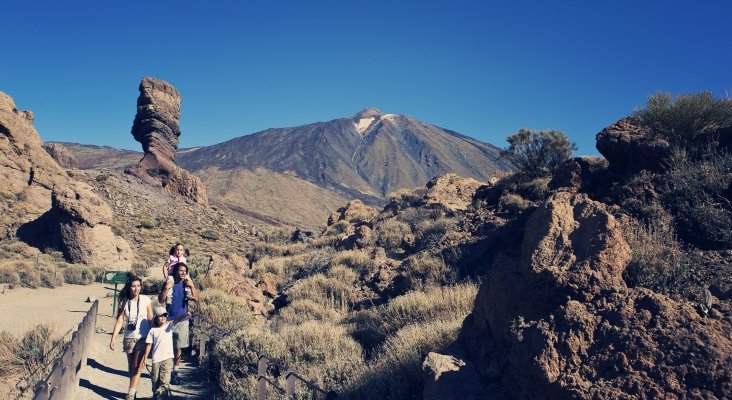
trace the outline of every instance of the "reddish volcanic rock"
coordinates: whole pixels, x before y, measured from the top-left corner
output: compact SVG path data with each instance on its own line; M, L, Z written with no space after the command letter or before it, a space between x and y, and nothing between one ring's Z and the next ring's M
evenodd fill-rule
M177 166L174 161L179 142L178 139L181 133L179 125L181 98L177 90L167 82L153 78L145 77L139 86L140 94L137 101L137 113L134 120L132 130L133 137L143 145L144 156L136 166L128 168L124 171L138 177L152 186L164 188L171 193L181 195L198 203L207 204L208 200L204 187L199 178L194 176L187 171Z
M681 302L649 290L628 288L621 277L631 258L631 251L621 234L621 224L610 215L603 204L591 200L585 195L559 191L533 213L526 224L522 242L514 248L503 249L481 287L472 314L465 320L459 340L448 351L467 363L441 384L441 378L426 387L425 398L434 398L438 392L442 399L489 398L545 399L688 398L728 398L732 396L732 332L728 321L701 316L689 302ZM450 386L473 385L480 384L471 394L450 390Z

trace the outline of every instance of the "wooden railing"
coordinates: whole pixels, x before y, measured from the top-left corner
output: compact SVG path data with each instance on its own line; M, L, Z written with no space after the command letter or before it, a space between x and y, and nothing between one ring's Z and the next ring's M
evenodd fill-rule
M60 356L54 360L51 370L46 379L41 381L35 386L33 400L72 400L74 395L78 381L77 375L79 371L86 363L93 341L96 328L99 301L96 300L78 326L77 330L73 333L71 339L64 347Z
M327 400L334 400L338 398L337 392L331 391L326 391L301 376L295 371L290 369L278 361L270 357L266 354L255 349L249 349L257 353L258 359L256 366L257 380L257 400L266 400L267 394L268 386L276 392L279 398L292 399L296 399L296 387L298 383L307 391L312 395L311 398L321 398ZM214 324L209 323L199 315L194 315L194 324L198 330L198 353L199 361L203 362L206 356L206 347L214 335L219 336L224 336L230 334ZM285 383L284 389L276 382L276 377L270 374L270 370L284 371Z

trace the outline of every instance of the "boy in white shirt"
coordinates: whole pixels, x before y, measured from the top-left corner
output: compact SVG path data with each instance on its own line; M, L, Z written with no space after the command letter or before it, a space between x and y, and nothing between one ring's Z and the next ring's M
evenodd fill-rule
M151 373L153 396L153 400L163 399L169 395L171 374L173 369L173 360L174 356L173 345L173 326L177 323L190 316L190 313L182 314L173 321L167 321L168 314L165 307L159 306L154 309L154 321L155 327L151 328L148 333L146 341L147 345L142 359L145 360L150 352L152 354L153 363ZM144 368L144 362L140 368Z

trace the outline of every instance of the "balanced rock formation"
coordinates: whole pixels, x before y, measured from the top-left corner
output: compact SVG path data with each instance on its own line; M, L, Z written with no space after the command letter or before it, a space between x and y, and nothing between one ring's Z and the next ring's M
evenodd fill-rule
M122 239L114 235L109 225L112 219L110 207L96 195L88 185L71 179L60 165L45 151L39 136L32 123L34 115L28 111L19 111L10 97L0 91L0 174L3 178L0 195L7 201L0 202L0 227L4 232L4 237L11 238L17 235L22 240L40 249L51 248L61 250L68 261L102 266L129 267L133 255L128 244Z
M139 87L140 95L137 101L137 111L132 128L132 136L143 145L144 156L136 166L128 168L124 171L138 177L150 185L163 188L174 194L179 194L198 203L207 204L208 200L204 187L199 179L178 166L174 162L181 132L179 127L181 97L177 90L169 83L155 78L144 77Z
M513 248L502 249L479 291L473 312L464 322L459 339L448 352L465 362L466 366L456 365L457 371L446 372L428 387L424 398L458 399L475 398L559 399L676 398L729 398L732 393L732 329L723 320L703 317L692 305L643 288L627 288L622 275L631 258L631 250L623 238L620 225L601 203L590 200L585 194L557 192L531 215L526 224L523 237ZM477 375L482 387L469 394L443 386L475 385Z

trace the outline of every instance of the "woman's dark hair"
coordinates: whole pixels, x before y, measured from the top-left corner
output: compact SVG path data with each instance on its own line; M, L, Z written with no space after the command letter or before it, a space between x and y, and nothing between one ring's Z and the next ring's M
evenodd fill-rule
M140 282L140 286L142 286L142 279L138 276L128 272L128 277L126 282L122 289L121 288L118 304L118 315L123 312L127 301L132 297L131 286L133 282L138 281Z
M185 250L184 251L184 255L185 257L189 257L189 250L181 243L179 242L172 246L169 252L169 255L175 255L175 251L178 246L183 246Z

